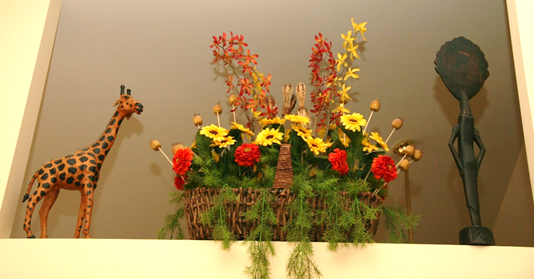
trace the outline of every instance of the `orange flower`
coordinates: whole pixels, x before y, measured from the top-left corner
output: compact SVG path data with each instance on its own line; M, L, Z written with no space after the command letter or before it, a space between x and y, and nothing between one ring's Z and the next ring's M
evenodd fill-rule
M191 149L187 148L182 148L184 149L178 149L175 154L173 158L173 169L177 174L182 176L186 174L190 169L192 160L193 160L193 152Z
M338 171L341 176L348 174L349 168L347 160L347 155L346 151L335 148L333 152L328 155L329 160L332 165L332 169Z
M380 179L383 178L385 183L387 183L397 178L397 172L395 164L392 158L388 156L382 155L377 156L379 157L374 158L371 169L376 179Z
M244 143L236 149L235 154L235 161L241 166L245 166L249 167L254 166L255 163L258 162L261 155L260 151L258 146L254 144Z

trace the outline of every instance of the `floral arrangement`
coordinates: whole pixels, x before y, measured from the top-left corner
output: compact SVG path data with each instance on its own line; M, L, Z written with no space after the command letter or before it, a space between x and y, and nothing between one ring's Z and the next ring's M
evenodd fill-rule
M243 215L256 224L246 238L252 263L245 269L250 278L269 278L268 254L274 255L272 227L278 222L272 206L280 189L289 189L295 197L288 208L291 221L283 228L287 235L287 240L295 244L287 265L287 275L292 278L311 278L321 276L320 271L312 259L313 254L309 232L319 225L326 227L322 240L329 242L329 248L334 251L348 243L359 245L372 242L373 233L367 230L365 220L376 220L381 212L385 215L387 228L391 229L390 241L404 241L402 229L413 228L417 222L417 216L404 214L401 210L381 206L373 207L360 202L362 193L368 193L382 200L388 196L388 183L394 180L400 171L408 169L411 163L421 158L422 152L409 145L405 156L396 164L389 155L388 141L394 132L402 127L404 121L400 118L393 120L391 132L385 141L377 132L366 132L373 114L381 109L379 99L370 104L370 115L366 120L362 114L350 111L345 105L351 100L349 81L359 78L355 61L358 57L358 33L365 41L366 23L357 24L352 20L352 29L341 36L343 51L334 58L331 43L319 33L316 37L310 60L312 91L310 95L313 106L309 111L306 107L306 86L301 81L295 89L288 83L282 89L282 105L280 109L270 91L271 75L265 75L257 69L257 53L252 55L242 35L226 34L212 38L213 62L229 74L225 77L233 121L228 130L219 121L224 108L217 103L213 110L217 117L217 124L203 126L203 119L197 113L192 120L199 129L191 148L178 144L173 147L172 163L175 174L175 185L178 190L172 201L181 205L185 200L181 192L202 187L221 189L211 208L201 216L202 223L213 227L212 239L223 241L223 248L228 249L235 239L229 228L224 204L235 201L236 197L231 190L235 188L251 188L259 191L260 199ZM163 239L168 233L181 237L180 220L185 213L182 205L176 213L168 216L159 236ZM314 197L322 199L329 205L327 209L314 211L307 202ZM155 140L151 143L153 150L160 150L160 144ZM283 160L289 163L285 169L279 168Z

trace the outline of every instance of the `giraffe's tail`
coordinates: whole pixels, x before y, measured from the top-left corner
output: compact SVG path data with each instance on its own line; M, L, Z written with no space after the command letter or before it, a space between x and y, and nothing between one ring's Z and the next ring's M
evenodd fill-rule
M32 187L33 184L35 180L38 176L38 171L37 171L32 178L28 186L28 188L25 195L24 196L22 202L23 203L27 200L28 200Z

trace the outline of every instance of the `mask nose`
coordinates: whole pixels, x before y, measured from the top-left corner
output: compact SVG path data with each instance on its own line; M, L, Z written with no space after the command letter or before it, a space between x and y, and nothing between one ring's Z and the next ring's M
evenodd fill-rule
M136 106L137 109L139 113L142 113L143 111L143 105L141 103L137 103Z

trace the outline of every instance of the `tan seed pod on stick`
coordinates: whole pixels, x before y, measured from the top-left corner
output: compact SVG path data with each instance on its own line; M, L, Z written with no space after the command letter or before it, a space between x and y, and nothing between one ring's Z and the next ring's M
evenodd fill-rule
M369 124L374 113L379 111L381 106L379 99L376 99L371 102L370 107L371 112L369 117L363 130L362 134L365 134L367 128Z
M387 143L391 137L395 130L397 130L401 128L403 124L403 119L399 117L399 118L393 120L391 124L391 125L393 129L386 140L385 143Z
M163 155L169 162L171 165L172 166L173 164L171 160L169 158L163 151L161 148L161 143L157 140L154 139L149 141L150 147L155 151L160 151Z

